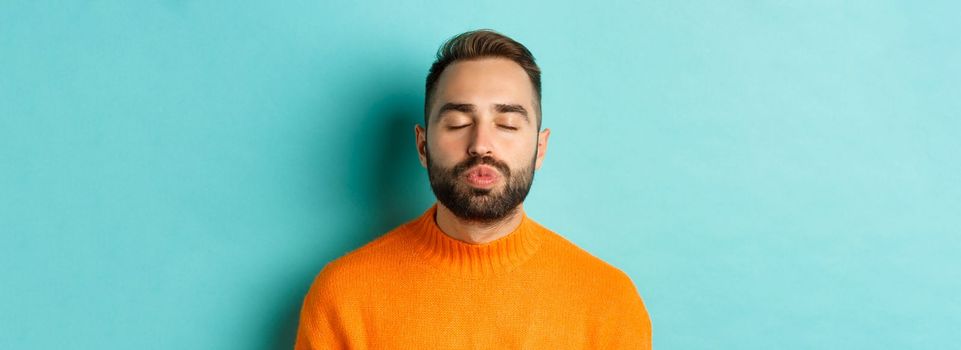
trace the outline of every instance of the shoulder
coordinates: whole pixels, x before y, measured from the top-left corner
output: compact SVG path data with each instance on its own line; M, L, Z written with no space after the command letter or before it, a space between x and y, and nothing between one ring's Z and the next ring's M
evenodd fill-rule
M602 289L619 295L630 294L637 295L637 290L633 281L628 274L621 269L595 255L556 232L538 225L543 230L545 239L545 254L559 267L569 271L569 275L586 283L604 287Z
M545 229L546 244L545 261L558 268L566 270L563 274L566 284L576 285L575 289L588 295L585 300L596 306L598 311L597 317L616 321L611 329L623 329L627 327L642 331L641 338L646 337L648 344L650 337L650 319L644 302L633 279L621 269L587 251L556 232ZM623 348L622 346L604 347L607 348Z
M325 264L313 281L311 291L323 290L327 291L351 289L358 287L358 281L370 281L373 276L387 274L400 254L404 253L405 248L399 244L406 225L402 225L374 239L359 247L347 252Z

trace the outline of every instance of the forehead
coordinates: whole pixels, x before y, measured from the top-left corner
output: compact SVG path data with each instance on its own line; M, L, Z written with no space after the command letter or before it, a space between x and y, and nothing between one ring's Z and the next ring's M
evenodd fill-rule
M514 103L529 106L533 100L533 86L527 74L521 66L507 58L483 58L471 60L457 61L448 66L442 73L438 80L436 94L436 102L455 102L483 104L492 103Z

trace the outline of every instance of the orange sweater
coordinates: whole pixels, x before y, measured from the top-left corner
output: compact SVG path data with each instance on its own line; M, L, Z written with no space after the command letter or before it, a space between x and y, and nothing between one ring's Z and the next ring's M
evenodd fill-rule
M327 264L314 281L304 300L295 348L299 349L651 349L651 321L632 281L625 273L595 257L525 216L518 228L505 237L485 244L469 244L449 237L440 230L434 220L436 203L420 217Z

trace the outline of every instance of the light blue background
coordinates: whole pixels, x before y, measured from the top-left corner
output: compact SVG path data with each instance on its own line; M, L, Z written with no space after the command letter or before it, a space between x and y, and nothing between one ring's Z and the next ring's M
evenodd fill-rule
M421 120L423 80L437 46L455 33L487 26L514 37L532 49L544 73L544 124L553 130L548 156L527 203L530 216L631 275L648 306L657 349L957 349L961 310L961 30L958 2L866 1L593 3L569 1L544 3L488 2L453 3L400 2L50 1L8 1L0 5L0 349L284 349L292 346L301 299L314 275L329 261L422 212L434 199L415 155L412 126Z

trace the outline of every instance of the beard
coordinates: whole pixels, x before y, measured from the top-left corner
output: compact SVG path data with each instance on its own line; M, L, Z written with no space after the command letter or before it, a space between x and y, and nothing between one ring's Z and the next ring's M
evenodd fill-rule
M491 157L471 157L450 168L438 167L432 160L428 151L427 155L427 167L430 183L433 191L438 200L456 216L462 220L487 224L499 221L515 213L518 207L525 199L532 184L537 152L535 148L534 157L528 167L513 170L504 163ZM471 187L466 181L464 175L466 171L479 164L491 166L497 169L501 174L506 183L501 187L496 187L488 189Z

